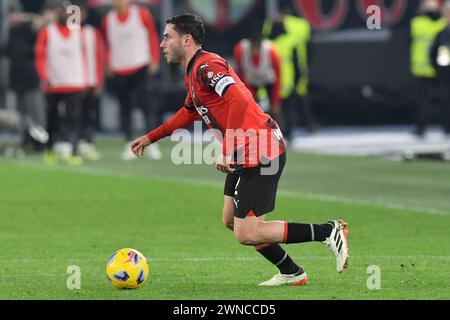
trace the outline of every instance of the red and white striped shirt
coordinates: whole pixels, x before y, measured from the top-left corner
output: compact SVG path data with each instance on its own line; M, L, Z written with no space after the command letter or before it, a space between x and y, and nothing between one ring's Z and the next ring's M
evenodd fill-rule
M63 93L81 91L86 87L86 81L85 66L82 47L81 30L70 30L65 26L55 23L51 23L39 32L35 49L35 62L38 74L41 80L49 85L42 89L48 93Z
M260 87L256 83L252 83L251 76L258 76L259 71L264 74L259 75L262 78L268 78L272 77L265 73L270 72L274 78L274 82L267 81L267 84L273 84L273 92L271 96L271 102L272 106L280 106L281 102L281 59L274 46L264 40L261 45L260 55L251 54L250 45L249 41L244 39L235 45L233 52L233 57L236 63L236 71L241 79L252 92L255 97L257 92L254 92L254 87ZM252 73L250 69L254 69Z
M83 50L86 67L86 77L87 75L86 83L87 87L93 88L94 87L102 87L104 82L104 66L106 57L105 48L102 38L99 31L94 27L90 25L85 25L82 30Z
M107 58L114 74L127 75L132 74L150 63L159 64L160 60L159 37L153 18L149 10L144 7L135 5L131 5L125 13L121 13L111 10L103 20L102 27L102 32L107 45Z
M47 93L64 93L81 91L89 87L101 87L104 81L103 77L105 58L105 51L103 42L98 30L93 27L88 25L79 30L70 30L65 26L54 23L41 30L39 33L35 50L35 63L40 79L49 85L42 89Z

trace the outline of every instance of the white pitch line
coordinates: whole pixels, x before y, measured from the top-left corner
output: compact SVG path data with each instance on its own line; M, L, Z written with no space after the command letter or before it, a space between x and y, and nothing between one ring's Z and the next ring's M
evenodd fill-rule
M190 261L194 262L209 261L246 261L261 260L261 256L257 256L253 257L192 257L178 258L174 257L160 258L153 258L149 260L153 261ZM406 259L424 259L445 260L450 260L450 256L428 256L424 255L404 256L375 255L369 256L360 256L352 255L350 260L371 259ZM291 258L295 259L314 260L335 260L335 257L331 256L318 256L306 255L304 256L292 256Z
M223 184L206 180L183 177L171 177L160 175L143 176L110 170L84 167L48 167L35 162L21 160L23 161L13 163L17 164L49 171L67 171L80 173L88 175L108 177L115 177L127 179L156 180L172 182L176 183L181 181L189 184L210 187L223 188ZM360 205L365 206L376 206L382 208L403 211L410 211L416 213L445 216L449 216L450 212L445 210L406 205L379 201L360 200L337 196L312 193L295 192L284 190L279 190L278 194L283 197L299 198L324 201L329 202Z
M256 255L253 257L238 256L234 257L229 256L221 257L146 257L149 262L155 261L156 262L172 261L195 262L222 261L255 261L263 259L259 256ZM352 255L351 258L352 261L359 260L394 259L409 260L428 259L450 261L450 256L433 256L421 255L403 256L391 255L393 256L385 255L366 255L362 256ZM35 259L31 258L23 259L0 259L0 263L27 263L51 261L70 261L74 262L89 261L97 261L100 259L88 258L70 258L61 257L57 258L43 258ZM290 258L301 260L299 259L308 260L335 260L335 257L331 256L304 255L302 256L293 256Z

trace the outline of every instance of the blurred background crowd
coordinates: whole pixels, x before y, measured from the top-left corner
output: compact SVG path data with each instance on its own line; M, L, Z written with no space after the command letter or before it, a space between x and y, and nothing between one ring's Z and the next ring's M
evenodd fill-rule
M227 59L259 101L262 108L279 121L286 137L291 141L300 128L311 135L328 126L343 125L409 125L412 133L419 139L424 136L428 125L440 125L444 134L450 135L450 2L435 0L156 0L0 0L0 133L15 130L20 133L20 143L25 152L43 152L46 164L56 163L58 155L71 164L78 165L84 160L98 160L102 156L95 148L95 134L121 134L125 145L119 157L130 161L129 141L140 131L144 132L158 125L180 107L184 100L184 70L166 64L160 56L159 43L166 18L189 11L200 15L206 23L205 50L218 53ZM368 10L372 4L381 9L380 28L371 28L366 21L377 12ZM158 146L154 144L147 154L152 159L162 158ZM82 28L71 28L75 24L80 22Z

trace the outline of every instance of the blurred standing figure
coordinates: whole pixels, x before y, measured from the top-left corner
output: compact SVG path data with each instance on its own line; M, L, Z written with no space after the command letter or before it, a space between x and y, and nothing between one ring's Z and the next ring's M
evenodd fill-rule
M44 17L34 14L23 12L19 1L10 1L9 24L10 22L9 39L6 49L6 53L10 62L9 82L11 90L15 93L17 102L17 109L21 117L21 146L28 151L42 151L47 136L41 137L39 133L45 131L41 129L45 126L45 114L43 96L39 89L39 80L34 62L34 47L36 43L37 33L40 28L44 26L47 22Z
M96 149L94 145L94 139L100 102L100 97L104 82L105 47L100 32L93 26L86 23L88 11L87 7L83 5L81 9L82 36L83 52L85 59L86 76L87 88L82 97L81 127L79 151L81 156L87 160L95 161L99 160L101 155Z
M431 61L436 71L439 93L439 104L443 129L447 135L450 135L450 1L448 1L444 4L443 11L443 15L447 22L447 24L443 31L438 34L431 50Z
M281 103L280 91L281 79L281 75L280 71L281 65L280 57L277 52L276 49L270 41L261 39L263 35L255 34L248 39L243 39L235 45L233 52L233 56L236 63L238 75L253 94L256 101L258 90L263 87L268 95L270 102L270 106L269 113L276 122L280 123L279 118Z
M6 44L8 36L8 28L9 26L7 17L8 15L8 1L0 1L0 52Z
M66 12L68 3L63 4L58 4L55 9L57 20L46 27L39 32L36 48L36 65L41 82L42 90L46 93L47 107L47 129L49 136L47 151L44 156L44 163L51 165L55 164L58 160L53 148L57 138L61 141L59 153L66 162L71 165L82 165L82 158L78 156L78 146L80 131L81 103L82 93L86 87L86 81L83 56L81 29L69 29L66 24L68 16Z
M5 48L8 40L9 27L8 18L8 1L0 1L0 108L4 108L6 101L6 78L4 73L2 70L4 67L4 61L3 57Z
M434 92L437 88L436 72L430 58L430 49L438 33L444 29L446 25L445 19L441 17L440 10L440 0L422 0L419 15L415 17L411 20L411 45L410 49L411 59L411 71L416 83L417 102L415 130L414 133L419 136L423 136L427 125L430 119L432 113Z
M308 89L309 85L309 64L311 28L307 20L299 17L292 14L290 9L286 7L282 9L281 15L273 20L265 20L263 27L263 35L272 40L281 58L281 87L282 109L286 123L286 138L292 139L292 129L298 125L299 115L304 120L308 131L313 132L317 130L318 126L315 115L314 115Z
M109 66L108 72L113 74L113 89L119 101L121 126L127 142L122 155L122 160L131 160L135 158L130 149L130 142L133 135L132 128L132 108L135 104L142 109L147 127L155 127L155 112L148 95L148 75L154 76L159 70L160 57L158 33L150 11L141 6L130 4L130 0L114 0L112 9L103 20L102 30L107 43ZM148 149L147 155L154 159L161 159L161 154L157 144Z

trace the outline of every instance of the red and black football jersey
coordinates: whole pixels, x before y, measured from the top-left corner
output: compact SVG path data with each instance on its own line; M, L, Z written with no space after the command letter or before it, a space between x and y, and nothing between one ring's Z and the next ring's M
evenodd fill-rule
M235 163L248 167L259 166L262 157L273 160L285 151L284 139L277 124L268 114L264 113L249 91L226 60L216 54L207 52L203 50L199 50L188 64L185 79L187 94L184 105L173 117L161 126L148 134L149 139L153 142L171 134L175 129L189 127L195 120L202 119L209 129L216 129L216 136L223 144L223 155L233 157Z

